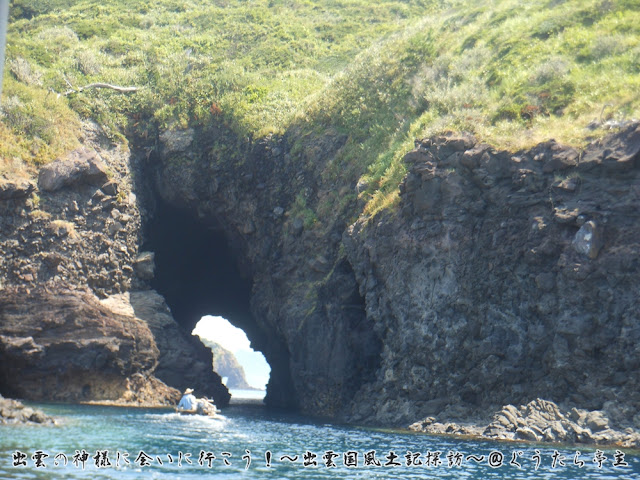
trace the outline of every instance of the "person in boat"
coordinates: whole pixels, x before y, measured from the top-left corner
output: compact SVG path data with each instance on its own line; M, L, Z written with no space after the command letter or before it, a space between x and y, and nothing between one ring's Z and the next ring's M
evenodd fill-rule
M214 416L219 412L213 402L207 398L197 399L193 394L193 388L187 388L184 393L176 409L178 412L189 413L191 414L196 413L202 415Z
M187 388L184 393L177 407L178 410L196 411L198 401L193 394L193 388Z

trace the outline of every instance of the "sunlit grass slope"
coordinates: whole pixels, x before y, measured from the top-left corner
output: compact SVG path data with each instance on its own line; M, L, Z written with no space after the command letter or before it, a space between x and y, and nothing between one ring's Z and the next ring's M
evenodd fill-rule
M343 74L339 75L306 111L309 124L331 125L347 132L351 139L336 170L327 174L338 175L338 169L366 170L361 183L366 185L367 211L372 213L397 201L397 185L406 171L400 158L414 146L414 140L446 131L466 131L498 147L517 150L551 138L579 146L591 136L604 134L604 130L592 131L585 127L594 120L625 120L640 116L640 13L634 1L610 2L583 0L521 2L512 0L497 0L478 6L475 2L459 0L421 19L393 38L371 48L353 61Z
M404 28L412 19L429 10L429 1L363 1L239 0L217 1L193 0L151 0L138 2L117 0L52 0L40 2L17 0L12 3L5 91L6 102L4 123L15 135L4 129L2 155L21 154L40 162L66 148L76 134L73 127L50 141L52 125L60 117L66 118L69 107L81 117L92 117L115 135L122 134L127 126L135 126L135 132L146 137L159 128L199 125L214 121L228 122L241 133L254 137L285 129L293 113L300 109L308 95L321 89L360 52L379 39ZM89 90L60 99L57 95L97 81L144 88L131 96L105 90ZM50 148L34 157L25 142L52 144ZM14 143L23 147L8 149Z
M0 129L0 157L43 163L76 144L80 118L94 118L115 137L127 135L153 139L162 128L226 124L244 138L256 138L295 127L318 135L327 129L344 133L349 138L338 159L324 172L325 178L362 178L369 214L394 203L404 168L400 160L416 139L447 130L468 131L497 146L516 149L550 138L579 145L593 132L584 128L592 119L626 119L640 115L640 11L637 0L497 0L480 3L469 0L379 1L246 0L44 1L13 1ZM63 92L97 81L142 88L130 94L94 89L66 96Z

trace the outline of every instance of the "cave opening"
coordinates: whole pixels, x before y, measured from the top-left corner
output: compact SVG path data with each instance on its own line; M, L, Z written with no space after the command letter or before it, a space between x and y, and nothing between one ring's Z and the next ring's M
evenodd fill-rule
M250 308L252 282L246 273L240 272L237 250L230 243L219 225L205 223L202 219L196 219L186 210L172 206L156 198L152 217L147 223L145 249L155 253L155 275L150 285L164 296L174 318L184 332L191 334L203 317L213 316L225 318L235 327L243 331L250 342L252 349L262 353L271 370L265 402L268 406L287 407L292 405L283 404L278 399L290 399L290 394L287 350L281 348L277 339L273 338L256 323Z
M254 400L264 400L271 369L263 354L252 349L251 344L244 331L234 326L224 317L207 315L199 321L192 333L198 336L204 345L211 349L213 356L213 368L223 379L223 383L229 390L235 403L250 403Z

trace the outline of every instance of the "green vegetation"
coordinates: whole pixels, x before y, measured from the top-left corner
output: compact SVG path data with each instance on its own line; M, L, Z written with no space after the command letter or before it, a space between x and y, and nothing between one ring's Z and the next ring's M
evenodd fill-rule
M370 215L395 203L398 183L405 172L401 159L416 139L449 130L468 131L497 146L518 149L550 138L580 146L593 133L584 127L595 118L629 119L640 111L640 12L635 1L583 0L497 0L481 5L470 0L324 0L146 0L141 2L82 0L12 1L0 130L0 155L5 163L19 158L33 165L46 162L77 144L81 118L93 118L113 137L153 141L161 130L172 127L223 125L237 132L237 138L258 138L293 128L317 135L329 130L348 136L339 156L324 169L324 179L347 178L365 185L360 193ZM348 194L340 192L317 206L307 204L301 196L296 204L308 225L343 205ZM121 93L103 89L91 89L65 96L65 92L94 82L143 87L136 93ZM224 140L217 139L217 151L225 152Z
M397 184L406 172L401 158L412 148L415 140L447 131L467 131L498 147L517 150L551 138L578 146L583 145L593 132L584 127L596 118L630 119L640 113L640 62L639 12L619 2L581 1L518 2L506 0L492 2L490 8L461 0L426 17L380 45L371 48L355 59L344 73L336 78L319 99L307 109L308 121L344 129L349 132L351 141L343 151L342 168L357 168L366 172L361 181L368 188L362 194L368 202L364 212L372 214L395 203L398 198Z

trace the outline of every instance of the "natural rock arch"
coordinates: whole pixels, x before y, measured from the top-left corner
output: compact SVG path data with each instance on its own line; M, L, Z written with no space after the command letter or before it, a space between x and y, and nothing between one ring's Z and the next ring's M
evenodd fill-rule
M237 254L218 225L205 223L194 218L189 211L171 206L157 197L152 219L148 225L146 236L149 240L144 247L155 252L155 274L151 285L164 296L177 322L184 331L190 332L204 315L210 314L226 317L235 326L244 330L252 344L252 348L262 352L272 368L269 386L270 395L266 402L283 407L290 407L293 395L288 367L288 351L270 332L259 326L254 319L250 307L252 281L239 271ZM162 380L162 370L157 374Z
M622 398L619 416L633 417L637 414L640 330L638 326L638 227L635 217L640 169L640 128L635 124L581 152L550 141L523 152L497 151L466 135L449 135L421 141L405 158L407 169L397 206L370 218L352 216L363 207L357 201L329 202L355 189L354 174L337 176L326 172L345 139L329 132L318 138L305 138L295 157L290 136L239 143L235 151L217 149L216 138L229 132L206 130L163 134L155 151L134 157L134 185L117 152L91 144L115 171L126 172L107 184L97 185L94 178L74 178L54 192L41 191L41 210L28 197L35 185L4 184L0 212L1 232L0 349L0 392L44 400L52 390L70 401L111 398L144 399L139 376L155 374L173 387L195 387L223 405L229 395L211 371L211 355L190 333L196 321L205 313L220 313L242 328L273 368L266 403L314 414L382 424L404 424L426 415L475 410L542 397L591 409L608 409ZM153 284L166 298L180 325L174 321L163 297L133 271L148 277L149 256L139 256L142 224L146 225L146 246L156 251L157 269ZM79 335L78 319L90 320Z

